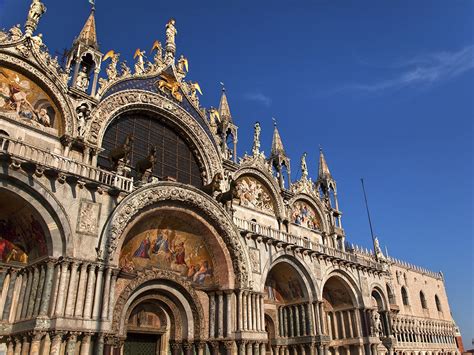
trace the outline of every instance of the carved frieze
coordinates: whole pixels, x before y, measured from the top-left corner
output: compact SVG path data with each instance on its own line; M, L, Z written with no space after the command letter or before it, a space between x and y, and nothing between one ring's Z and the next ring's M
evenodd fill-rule
M80 203L77 226L76 231L79 233L96 236L98 231L99 218L101 205L98 203L84 199L82 199Z

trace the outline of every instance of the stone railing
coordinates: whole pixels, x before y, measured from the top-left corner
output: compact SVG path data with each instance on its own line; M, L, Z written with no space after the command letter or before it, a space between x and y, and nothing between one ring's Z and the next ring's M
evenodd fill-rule
M56 170L65 174L78 176L110 187L129 192L133 191L133 179L118 175L115 173L103 170L99 168L88 165L52 152L50 150L36 147L23 141L2 135L0 135L0 155L5 155L24 161L33 162L44 169L51 169Z
M271 227L263 226L255 222L242 219L234 216L233 220L237 227L242 231L256 235L272 239L278 242L302 248L321 255L338 259L379 271L385 271L384 265L374 260L370 260L352 253L326 246L308 239L290 234Z

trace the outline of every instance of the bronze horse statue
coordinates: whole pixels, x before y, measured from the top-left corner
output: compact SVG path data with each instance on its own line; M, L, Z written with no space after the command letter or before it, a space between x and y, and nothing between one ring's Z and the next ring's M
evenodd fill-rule
M156 153L157 155L157 150L155 146L152 146L147 157L138 161L136 164L135 168L137 173L137 179L141 179L142 178L144 173L149 169L153 171L155 164L157 160Z
M112 170L116 171L118 166L119 160L123 159L124 162L127 163L129 155L132 149L132 145L134 140L134 138L133 134L128 134L123 144L111 150L108 157L110 162L112 166Z
M216 196L216 198L217 202L221 203L224 207L228 207L228 203L230 202L230 212L232 209L232 203L234 198L238 198L237 182L236 181L232 179L230 182L230 186L228 191L222 192Z
M201 190L210 196L213 197L214 193L217 192L222 192L221 187L220 189L220 184L223 179L223 174L219 172L214 175L214 176L212 180L209 184L205 185L201 188Z

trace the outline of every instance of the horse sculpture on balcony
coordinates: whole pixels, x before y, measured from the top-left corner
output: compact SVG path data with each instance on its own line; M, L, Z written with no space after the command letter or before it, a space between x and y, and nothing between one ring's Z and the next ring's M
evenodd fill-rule
M120 159L121 160L126 164L127 164L129 155L132 150L132 146L133 144L134 138L133 134L128 134L123 144L111 150L108 157L110 162L112 166L112 170L116 171L118 167L119 163Z

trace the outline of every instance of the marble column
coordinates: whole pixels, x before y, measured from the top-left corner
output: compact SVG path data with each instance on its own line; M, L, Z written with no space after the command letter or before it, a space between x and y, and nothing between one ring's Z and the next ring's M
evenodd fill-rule
M261 307L259 298L260 296L256 294L255 295L255 311L256 315L255 324L255 330L260 331L261 327Z
M104 351L104 335L102 334L98 334L97 337L95 347L94 355L103 355Z
M216 313L215 294L213 293L209 293L209 334L210 339L215 337L215 325Z
M321 334L328 334L328 331L327 326L325 322L325 313L323 305L323 304L322 300L321 302L318 302L318 310L319 316L320 330Z
M21 355L22 347L22 339L19 337L15 337L15 342L14 355Z
M302 304L300 305L301 313L301 334L302 336L306 336L308 334L307 330L308 326L308 315L306 311L306 308L307 304Z
M80 355L89 355L90 351L90 346L92 333L84 333L83 337L82 338L80 350Z
M60 355L62 339L63 337L63 333L61 332L56 332L53 337L51 343L50 355Z
M252 292L250 296L251 298L251 320L252 318L251 325L251 330L256 330L256 295L253 293Z
M102 305L102 313L101 318L103 319L107 319L108 317L108 311L110 292L111 272L111 268L107 268L105 275L105 282L103 296Z
M88 265L87 263L83 263L80 267L80 273L78 286L77 291L77 298L74 313L75 317L82 317L83 313L83 309L86 290L87 273Z
M12 308L15 308L15 314L14 316L15 320L19 320L23 318L21 314L24 309L23 306L24 301L26 294L25 290L26 290L28 278L29 271L28 269L24 269L20 274L17 282L20 283L20 288L21 292L19 293L14 291L13 296L17 295L16 303L15 303L14 303L12 298Z
M223 337L224 316L223 293L219 291L217 294L217 307L218 305L217 318L218 322L217 323L217 334L219 338Z
M66 303L65 316L70 317L74 315L74 308L76 299L77 291L77 273L78 265L76 262L72 262L71 265L71 269L69 281L69 286L67 292L67 299Z
M39 316L46 316L48 313L50 302L52 287L53 283L54 269L54 263L49 261L46 265L46 273L45 278L42 295L39 311Z
M226 338L231 336L232 328L232 310L231 305L232 297L232 293L233 292L230 291L226 292L226 330L225 334Z
M247 294L248 294L247 291L243 291L242 300L242 326L243 330L247 330L248 328L248 312L247 307L248 309Z
M75 355L75 352L77 340L77 333L73 333L75 332L69 334L66 347L66 355Z
M30 350L30 355L39 355L40 353L40 349L41 341L45 333L41 332L35 332L32 338Z
M25 319L27 315L28 306L29 304L29 300L32 288L33 279L34 273L34 268L32 268L27 270L27 279L26 288L21 289L23 303L18 302L18 307L22 306L21 307L21 314L20 319Z
M300 316L299 305L297 305L292 307L293 309L295 320L295 336L301 336L300 321Z
M241 331L243 327L243 318L242 299L242 290L238 290L237 293L237 331Z
M88 275L87 288L84 306L84 310L83 317L86 319L90 319L92 316L91 311L92 313L93 292L94 292L95 282L95 275L96 265L92 264L90 264L88 272Z
M291 337L295 336L294 329L294 324L293 311L292 306L288 306L287 308L288 316L288 336Z
M22 353L20 354L24 355L28 355L30 351L30 343L29 336L25 335L26 336L23 336ZM32 275L31 276L32 278Z
M33 316L37 316L39 313L41 301L43 295L42 295L44 288L46 269L46 265L41 265L40 268L40 273L39 277L38 286L34 303L33 312Z
M57 316L62 316L64 313L65 302L66 286L66 281L68 269L68 263L66 262L62 262L60 268L61 272L60 273L60 278L58 292L58 297L57 295L55 314Z
M2 319L5 320L9 320L12 302L13 297L13 293L17 277L17 270L11 270L10 274L10 278L8 288L3 314Z
M93 314L93 319L98 319L100 315L102 297L103 275L104 268L101 264L98 268L94 297Z
M28 306L27 307L26 318L30 319L33 315L33 314L36 298L38 291L38 286L40 275L40 266L35 266L37 267L34 267L32 284L31 285L31 290L29 296Z
M263 295L259 295L260 304L261 314L261 331L265 331L265 312L264 297Z
M108 318L109 320L113 319L114 306L115 302L115 291L117 276L118 272L115 269L112 273L110 287L110 292L108 307L109 307Z

